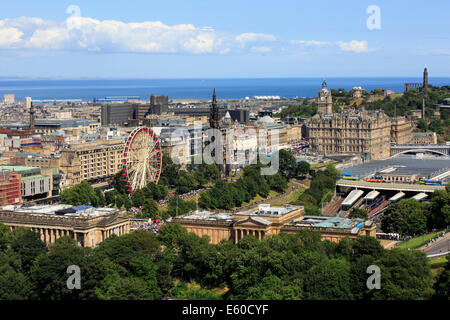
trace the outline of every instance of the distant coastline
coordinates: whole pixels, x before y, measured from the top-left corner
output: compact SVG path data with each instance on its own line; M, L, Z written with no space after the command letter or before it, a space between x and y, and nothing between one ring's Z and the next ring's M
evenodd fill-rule
M0 78L0 95L7 93L14 93L17 100L23 100L27 95L37 100L55 99L59 100L68 99L80 99L84 101L91 101L95 98L101 99L107 96L137 96L146 101L150 94L167 95L171 99L209 99L215 87L219 99L242 99L255 96L278 96L289 98L315 97L324 78L276 78L194 79L160 79L80 80L40 80L12 79ZM355 86L361 86L366 89L371 90L381 88L398 92L403 92L405 82L422 82L421 77L331 77L326 79L329 88L335 89L342 88L349 90ZM429 83L437 86L450 85L450 77L430 77Z

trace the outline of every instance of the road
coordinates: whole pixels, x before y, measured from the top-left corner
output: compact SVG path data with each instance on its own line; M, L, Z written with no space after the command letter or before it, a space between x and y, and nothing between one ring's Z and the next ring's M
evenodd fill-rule
M424 249L423 250L427 255L428 256L434 254L442 253L450 251L450 233L447 233L447 234L444 239L443 239L432 246Z

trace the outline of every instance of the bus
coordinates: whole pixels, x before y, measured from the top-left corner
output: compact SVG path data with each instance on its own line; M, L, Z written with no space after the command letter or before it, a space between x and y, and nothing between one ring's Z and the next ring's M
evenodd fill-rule
M368 182L382 183L383 181L382 179L372 178L366 178L365 181Z
M441 180L432 180L420 179L419 182L420 184L429 185L435 185L442 186L443 184Z
M352 180L359 181L359 177L355 177L350 175L351 174L343 174L341 178L345 180Z

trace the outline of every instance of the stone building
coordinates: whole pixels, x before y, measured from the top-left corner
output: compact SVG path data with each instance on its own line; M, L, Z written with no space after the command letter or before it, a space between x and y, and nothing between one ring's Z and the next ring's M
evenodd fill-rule
M88 206L51 205L17 206L9 205L4 207L0 212L0 222L10 227L11 230L18 227L26 227L38 233L42 241L47 244L52 244L57 239L63 236L68 236L77 241L78 245L84 247L94 247L112 235L122 235L130 232L130 219L121 215L117 209L109 208L95 208Z
M434 132L414 132L412 138L412 144L437 144L437 134Z
M338 154L363 154L365 158L375 160L390 157L391 122L388 116L382 111L361 111L349 110L343 112L324 115L317 114L313 116L310 122L309 135L311 149L327 155Z
M67 181L69 186L77 184L83 181L101 182L111 177L122 169L122 159L124 143L122 138L108 140L97 140L93 142L82 144L73 144L68 148L61 150L60 164L59 169L67 175Z
M391 119L391 142L395 143L396 144L407 144L411 143L413 135L412 136L413 127L412 123L409 121L404 117L395 117Z
M330 91L328 90L326 81L323 81L322 86L322 88L318 93L317 103L318 107L318 112L321 116L322 115L332 114L332 96Z
M216 244L223 240L231 240L236 243L247 235L252 235L261 240L270 235L276 235L282 232L291 233L296 233L302 230L320 231L323 240L328 240L336 242L346 236L353 238L362 235L376 236L376 225L370 221L365 221L361 219L349 219L337 217L326 217L304 216L304 208L300 206L271 207L270 205L259 205L257 209L234 213L213 213L208 211L204 211L177 217L172 219L172 223L179 223L189 232L193 232L199 236L208 235L211 243Z

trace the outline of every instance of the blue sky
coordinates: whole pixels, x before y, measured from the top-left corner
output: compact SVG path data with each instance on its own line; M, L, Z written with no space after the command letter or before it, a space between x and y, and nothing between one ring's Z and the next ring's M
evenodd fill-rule
M0 77L107 78L224 78L247 77L347 77L420 76L424 66L428 66L430 77L450 77L449 1L353 1L229 0L65 1L17 1L0 2ZM371 4L380 8L380 29L369 30L366 23L370 15L366 11Z

